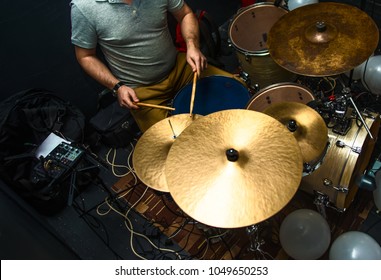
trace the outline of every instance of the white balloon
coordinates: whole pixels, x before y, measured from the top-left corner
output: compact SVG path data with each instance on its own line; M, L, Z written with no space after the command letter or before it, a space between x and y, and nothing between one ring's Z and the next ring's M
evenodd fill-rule
M297 8L307 5L316 3L320 2L317 0L289 0L287 4L289 11L291 11Z
M363 232L357 231L350 231L342 234L336 238L336 239L332 244L329 253L329 259L332 260L381 260L381 248L377 241L367 234Z
M318 259L326 252L329 247L331 239L331 235L329 225L322 215L315 211L308 209L299 209L289 214L283 221L280 227L280 231L279 236L282 247L289 256L297 260L307 260Z
M364 67L365 67L365 72L362 78L362 82L365 88L374 94L381 95L381 82L380 84L381 78L381 55L376 55L378 56L374 56L370 57Z

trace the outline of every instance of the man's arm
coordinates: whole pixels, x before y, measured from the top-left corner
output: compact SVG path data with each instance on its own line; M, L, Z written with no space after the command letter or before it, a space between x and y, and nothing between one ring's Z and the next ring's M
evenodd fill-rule
M96 55L96 49L89 49L81 48L75 45L75 52L77 60L86 73L98 82L107 88L112 89L119 81L111 72L108 68ZM132 102L140 102L136 95L133 89L124 85L119 88L117 92L118 99L120 106L125 106L132 109L136 109L139 107L136 105Z
M201 72L207 67L207 59L202 53L200 49L199 40L199 28L197 19L194 14L190 7L185 3L184 3L183 7L178 11L173 14L177 21L180 25L182 35L186 43L187 49L187 61L192 68L195 73L196 71L199 77Z

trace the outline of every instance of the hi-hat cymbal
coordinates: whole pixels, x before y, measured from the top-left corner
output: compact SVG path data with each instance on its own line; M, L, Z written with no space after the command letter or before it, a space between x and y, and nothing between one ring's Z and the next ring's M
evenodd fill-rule
M173 144L168 154L165 169L166 177L169 190L174 200L183 211L199 222L216 227L225 228L243 227L255 224L265 220L277 213L290 201L296 192L300 183L303 171L303 165L301 152L295 137L277 120L263 113L249 110L237 109L231 109L213 113L198 119L185 129Z
M282 102L271 105L262 112L276 119L286 126L296 139L300 147L304 162L309 163L319 159L326 147L328 142L328 129L323 119L318 112L304 104L296 102Z
M171 116L155 124L145 131L143 135L139 139L135 147L133 154L133 166L137 176L144 184L156 190L164 192L168 192L168 188L166 182L164 170L168 152L176 138L181 134L184 129L190 125L193 121L202 116L193 114L192 116L189 114L180 114Z
M293 73L309 76L330 76L340 74L355 68L369 58L377 47L379 38L379 33L377 25L366 13L355 7L346 4L326 2L306 5L293 10L281 17L272 27L268 35L268 39L267 43L270 55L279 65Z

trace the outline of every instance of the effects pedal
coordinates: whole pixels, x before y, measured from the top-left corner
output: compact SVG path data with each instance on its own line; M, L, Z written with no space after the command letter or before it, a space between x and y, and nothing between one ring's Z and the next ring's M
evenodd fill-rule
M54 181L59 180L66 175L65 174L73 169L83 157L84 151L65 142L62 142L51 151L45 158L41 157L39 163L35 166L31 175L31 183L37 183L40 181Z

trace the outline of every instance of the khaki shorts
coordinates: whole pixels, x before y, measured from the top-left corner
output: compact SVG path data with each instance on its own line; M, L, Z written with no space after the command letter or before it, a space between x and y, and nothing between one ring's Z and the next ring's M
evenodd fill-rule
M140 101L146 103L157 105L168 106L176 95L184 86L193 81L193 72L186 60L186 53L179 53L177 57L176 65L168 76L158 84L135 88L135 91ZM168 117L169 110L144 107L141 107L137 110L130 110L133 116L140 129L143 133L154 124ZM208 64L208 68L201 73L201 77L204 77L216 75L220 75L234 78L238 80L242 83L234 74L225 71Z

